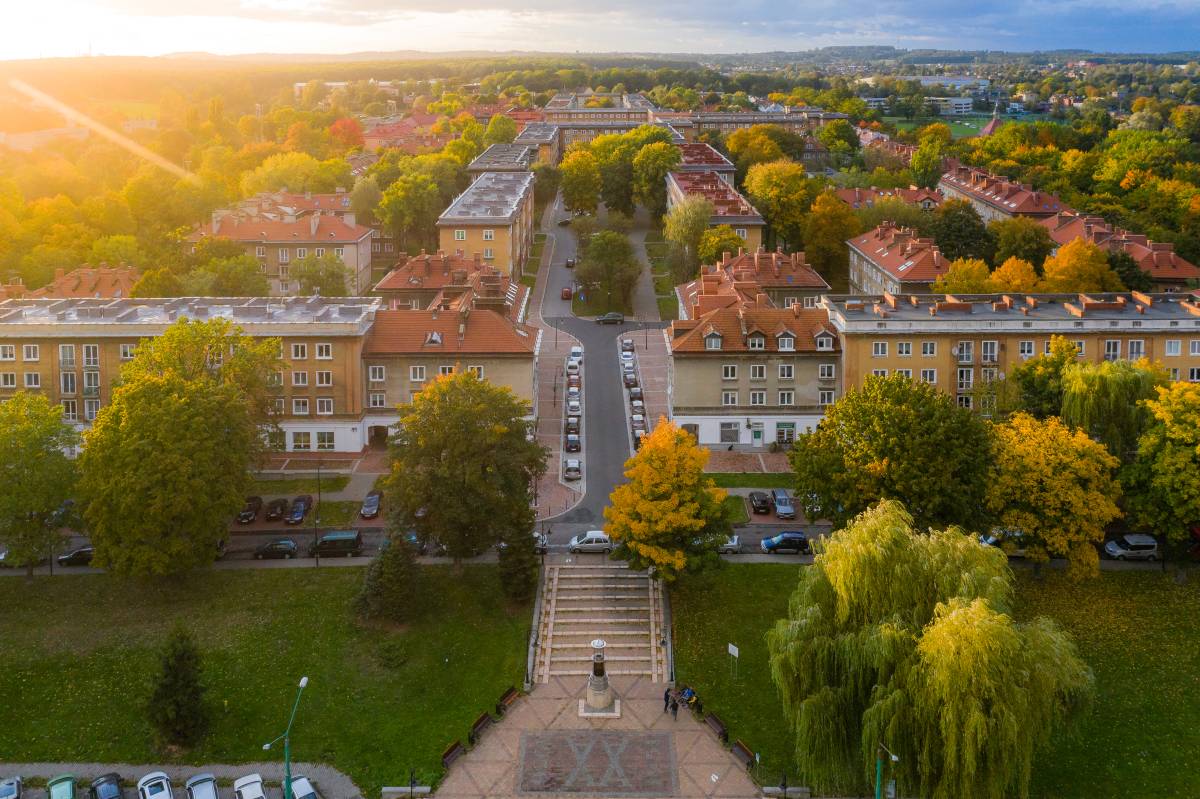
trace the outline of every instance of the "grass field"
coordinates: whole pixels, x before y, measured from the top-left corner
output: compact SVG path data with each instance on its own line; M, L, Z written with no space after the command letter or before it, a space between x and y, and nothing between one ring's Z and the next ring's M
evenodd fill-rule
M361 503L357 501L333 501L323 500L320 506L319 513L322 527L345 527L349 526L358 519L358 512L361 507Z
M746 524L749 520L749 515L745 498L737 495L731 495L726 497L724 503L727 510L729 521L733 524Z
M666 321L677 319L679 310L677 298L672 294L667 296L657 296L656 301L658 308L660 319Z
M726 472L713 472L706 475L714 479L717 486L725 488L792 488L792 474L787 472L779 473L748 473Z
M1061 737L1036 763L1031 796L1062 799L1103 796L1188 797L1200 796L1200 772L1196 770L1194 754L1200 747L1200 649L1200 583L1178 586L1160 572L1106 572L1098 579L1074 586L1056 572L1037 582L1026 569L1018 569L1018 616L1049 615L1073 634L1083 657L1096 673L1097 700L1073 734ZM681 683L695 686L707 708L725 720L732 737L741 738L762 756L762 774L774 776L782 770L789 748L783 717L770 676L764 634L776 619L783 617L799 571L794 565L731 565L717 573L683 578L672 590L677 675ZM740 649L737 680L731 676L726 644L735 643Z
M592 317L600 315L610 311L617 311L632 317L632 309L629 304L623 304L615 297L610 308L602 291L587 293L587 302L581 301L579 292L574 294L572 300L572 310L575 315Z
M318 489L318 480L314 477L306 478L283 478L279 479L261 478L253 481L248 491L252 494L265 495L294 494L311 493L315 495ZM321 492L331 492L343 490L349 482L349 475L339 474L330 474L321 476L320 486Z
M936 122L941 122L947 124L954 139L980 135L980 131L992 119L991 114L973 114L968 116L919 118L910 120L899 117L885 117L885 121L889 122L901 130L910 130ZM1044 115L1027 114L1022 116L1005 116L1001 118L1002 122L1012 122L1029 123L1045 119Z
M263 759L262 744L282 732L300 675L311 678L297 714L292 743L294 759L326 762L350 774L367 796L377 796L381 785L405 783L412 767L420 784L439 778L441 750L455 738L465 739L470 723L510 686L522 684L530 616L528 607L509 608L501 594L495 566L466 566L458 576L448 567L430 567L432 610L406 630L364 629L355 624L348 607L362 580L361 568L203 572L161 583L122 582L104 575L0 579L0 640L4 641L4 668L0 670L0 696L4 697L4 722L0 727L0 761L98 761L140 763L248 762ZM185 623L201 645L211 728L198 748L180 755L157 751L143 714L161 643L175 623Z

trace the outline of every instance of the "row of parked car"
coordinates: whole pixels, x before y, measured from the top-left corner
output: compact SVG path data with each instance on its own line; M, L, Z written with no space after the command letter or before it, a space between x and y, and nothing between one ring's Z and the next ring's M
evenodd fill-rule
M313 507L313 496L304 493L290 501L284 498L275 499L265 505L264 520L268 521L283 520L288 524L298 525L302 523ZM261 496L248 496L236 520L242 524L250 524L257 520L259 514L264 508L264 504ZM367 494L358 513L362 519L374 519L380 514L382 499L382 493L376 489Z
M581 432L582 410L582 368L584 351L581 346L576 345L571 348L565 364L566 385L565 394L565 407L563 449L566 454L581 454L583 445ZM582 479L583 466L581 457L567 458L563 459L562 478L568 481L577 481Z
M176 799L170 778L165 772L157 771L145 775L136 782L137 799ZM122 776L111 771L90 782L86 787L86 799L123 799ZM211 774L203 773L189 778L184 785L185 799L220 799L216 778ZM47 783L47 799L84 799L76 794L84 787L78 784L73 774L56 776ZM256 772L240 778L233 783L233 799L265 799L264 781ZM292 777L292 799L320 799L310 780L301 774ZM21 776L0 779L0 799L22 799L24 787Z
M308 557L356 557L362 555L364 546L361 532L354 530L327 532L309 546L307 552ZM300 556L300 547L293 538L278 538L263 544L254 550L254 559L292 559Z
M623 338L620 343L619 359L623 385L628 394L630 428L634 450L640 449L641 441L648 434L649 429L635 351L635 344L633 338Z

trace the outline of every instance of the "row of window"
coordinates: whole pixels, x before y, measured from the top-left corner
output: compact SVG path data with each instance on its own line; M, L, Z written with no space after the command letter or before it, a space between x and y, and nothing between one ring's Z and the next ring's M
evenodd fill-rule
M311 451L314 434L307 431L295 431L291 433L292 449L298 451ZM332 451L335 446L335 435L333 431L319 431L315 432L316 451ZM275 442L280 444L283 442Z
M981 361L986 362L998 362L999 342L994 340L980 341ZM954 350L960 362L967 363L974 361L974 341L959 341ZM1146 355L1145 339L1129 339L1127 343L1128 359L1135 360ZM1115 360L1121 357L1122 339L1109 339L1104 342L1105 360ZM1018 344L1018 356L1023 359L1029 359L1035 356L1035 340L1020 340ZM1164 341L1164 355L1168 357L1179 357L1182 353L1182 339ZM913 341L896 341L896 356L901 357L911 357L913 353ZM873 341L872 346L872 357L887 357L889 352L889 341ZM921 357L935 357L937 353L937 341L922 341L921 346ZM1189 355L1200 358L1200 339L1190 339L1189 344ZM1086 354L1086 341L1077 339L1074 343L1080 355ZM1045 340L1043 351L1048 353L1050 349L1050 340Z
M308 343L291 343L291 360L306 360L308 356ZM315 358L319 360L332 360L332 343L317 343L315 346ZM283 360L284 354L283 347L281 343L279 358Z
M493 248L483 248L482 253L482 260L494 260L495 257ZM460 257L464 256L465 254L464 250L460 248L456 249L456 254Z
M372 252L377 253L383 252L390 253L394 251L394 243L390 241L381 242L375 240L372 245Z
M493 241L495 238L494 229L482 229L482 240L487 241ZM467 236L467 231L464 229L454 229L454 240L459 241L465 241Z
M786 352L795 351L795 336L785 333L777 336L777 350ZM748 350L765 350L766 336L759 334L750 334L746 340ZM705 336L705 349L710 350L722 350L722 337L721 333L713 332ZM817 351L833 351L833 335L818 335L815 339Z
M67 399L62 401L63 413L63 417L65 421L75 422L79 421L78 410L78 405L76 400ZM98 413L100 406L100 401L95 399L86 399L84 402L84 421L94 421Z
M100 352L98 344L83 344L82 349L82 360L84 368L98 368L100 364ZM77 367L75 344L61 344L59 348L59 367L68 369ZM40 344L23 344L21 353L23 362L40 362ZM0 361L16 361L16 345L10 344L0 344ZM120 359L124 361L132 360L136 345L132 343L121 343L120 348Z
M382 365L368 365L368 381L372 383L384 382L386 378L386 368ZM414 382L424 382L427 378L427 369L425 365L410 365L409 370L409 381ZM439 365L438 370L438 376L454 375L455 371L455 365ZM466 369L480 379L484 379L484 367L480 365L469 365Z
M316 398L316 415L332 415L334 411L334 399L327 397ZM302 416L310 413L310 399L297 397L292 399L292 415ZM284 415L286 406L284 398L274 398L274 410L277 415Z
M740 392L734 390L723 390L722 395L722 405L729 407L739 405ZM749 394L750 406L765 406L767 393L765 390L750 390ZM777 393L778 406L791 406L795 404L793 390L782 390ZM818 395L818 405L825 406L833 404L835 392L831 390L819 390Z
M835 363L818 364L818 379L826 380L835 379ZM778 380L794 380L794 364L779 364L777 370ZM750 380L766 380L766 364L750 364ZM722 380L736 380L738 376L738 364L723 364L722 369Z
M278 249L278 263L285 264L290 262L291 258L290 248L282 247ZM308 257L308 249L303 247L298 247L296 250L296 258L299 260ZM267 255L267 247L259 244L256 248L256 256L264 259ZM313 254L318 258L324 257L326 252L325 248L321 247L316 247ZM341 260L344 256L344 247L337 247L333 249L334 255Z
M319 370L315 372L316 387L330 387L333 385L332 372ZM309 385L308 378L308 372L304 371L291 371L291 385L294 387L306 387ZM281 373L274 373L268 377L268 385L277 387L282 385L282 377Z

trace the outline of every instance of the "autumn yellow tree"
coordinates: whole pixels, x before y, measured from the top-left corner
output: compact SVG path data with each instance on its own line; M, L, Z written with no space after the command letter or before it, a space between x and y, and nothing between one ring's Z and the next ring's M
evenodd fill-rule
M755 164L748 169L744 184L747 194L757 210L764 215L776 237L792 249L802 246L804 221L820 186L819 182L808 177L802 165L782 158L782 160Z
M724 504L726 495L703 470L709 456L708 450L698 446L693 436L668 420L660 419L659 424L643 441L637 454L626 462L624 475L629 481L616 487L604 512L606 532L618 546L616 552L635 568L641 569L653 566L661 577L670 581L686 570L695 570L714 560L718 543L728 534L730 526Z
M827 279L848 273L849 252L846 242L860 231L859 221L853 210L846 204L840 201L830 190L817 197L805 222L804 233L806 260Z
M991 280L991 275L988 265L980 259L961 258L952 262L946 274L939 276L933 286L933 291L954 294L979 294L990 293L995 290Z
M1187 536L1188 528L1200 519L1200 429L1200 383L1176 382L1156 388L1156 398L1143 403L1154 419L1140 439L1136 461L1122 474L1123 481L1127 483L1131 510L1141 527L1166 536L1173 540L1182 540Z
M1119 464L1103 445L1077 430L1071 430L1054 416L1041 421L1025 413L1014 414L1007 423L996 426L995 471L987 492L987 507L1004 529L1021 531L1028 540L1027 557L1043 562L1054 556L1068 558L1068 573L1077 578L1098 574L1098 556L1095 543L1103 541L1106 526L1122 514L1116 504L1121 488L1113 476Z
M991 281L994 291L999 292L1024 293L1035 291L1039 280L1038 274L1032 264L1022 259L1015 257L1009 257L991 273Z
M1106 253L1096 245L1082 238L1078 238L1061 247L1055 255L1047 259L1043 266L1043 280L1038 290L1045 292L1062 293L1120 291L1124 289L1122 282L1110 266Z

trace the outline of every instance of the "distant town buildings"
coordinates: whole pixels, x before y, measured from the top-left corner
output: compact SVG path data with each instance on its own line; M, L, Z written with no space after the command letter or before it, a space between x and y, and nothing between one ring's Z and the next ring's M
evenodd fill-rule
M927 211L934 210L940 203L942 198L938 191L911 186L907 189L899 188L894 189L860 188L842 188L834 190L835 195L846 204L855 209L872 207L883 199L894 199Z

